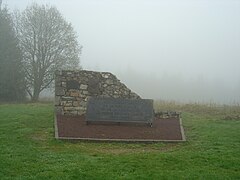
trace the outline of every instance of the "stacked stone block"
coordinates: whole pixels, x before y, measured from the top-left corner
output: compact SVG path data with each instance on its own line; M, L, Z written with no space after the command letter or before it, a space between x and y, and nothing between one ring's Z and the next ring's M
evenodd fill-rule
M140 99L140 96L133 92L117 79L116 76L108 72L98 72L82 70L62 70L55 72L55 110L57 114L68 115L81 115L86 113L87 103L89 97L110 97L115 98L136 99Z

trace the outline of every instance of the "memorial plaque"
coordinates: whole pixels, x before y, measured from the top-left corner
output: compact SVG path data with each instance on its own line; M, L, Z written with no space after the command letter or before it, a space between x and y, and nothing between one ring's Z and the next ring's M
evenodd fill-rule
M99 90L100 92L99 88L99 84L100 84L98 79L97 78L93 78L89 80L88 85L88 90L90 94L99 94Z
M71 81L67 81L66 86L67 86L67 90L74 89L75 90L79 90L80 86L79 82L74 80L69 80Z
M143 123L147 123L151 124L153 120L154 116L153 107L153 100L147 99L131 99L113 98L97 97L93 97L88 100L87 109L86 120L88 121L92 121L99 122L97 121L112 122L124 122Z

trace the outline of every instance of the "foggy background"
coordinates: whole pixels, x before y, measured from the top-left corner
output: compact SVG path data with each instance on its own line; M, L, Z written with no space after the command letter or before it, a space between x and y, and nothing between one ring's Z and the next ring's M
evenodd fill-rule
M184 0L180 1L174 0L71 0L37 0L38 4L45 4L54 5L73 26L78 35L79 43L83 46L81 58L81 65L85 70L104 71L108 71L113 73L124 83L130 88L144 98L149 98L167 100L173 100L183 102L211 102L231 104L240 102L240 1L236 0ZM7 5L10 10L18 9L22 10L35 1L29 0L3 0L3 5Z

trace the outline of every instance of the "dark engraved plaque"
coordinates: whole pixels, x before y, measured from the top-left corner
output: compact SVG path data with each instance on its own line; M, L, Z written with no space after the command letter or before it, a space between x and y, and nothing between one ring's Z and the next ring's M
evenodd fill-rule
M89 80L88 85L88 90L90 94L98 94L100 90L98 89L100 88L99 85L99 80L97 78L93 78Z
M78 81L74 80L69 80L71 81L67 81L66 84L67 90L74 89L75 90L79 90L80 89L80 85Z
M154 116L153 107L153 100L147 99L131 99L113 98L97 97L93 97L88 100L86 118L87 121L93 121L98 122L96 121L113 122L124 122L143 123L147 123L151 124L153 120Z

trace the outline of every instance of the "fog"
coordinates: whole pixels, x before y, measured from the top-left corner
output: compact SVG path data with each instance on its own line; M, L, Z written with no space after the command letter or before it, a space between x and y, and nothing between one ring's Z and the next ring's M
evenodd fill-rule
M108 71L114 74L129 87L144 98L150 98L168 100L173 100L183 102L211 102L231 104L240 102L240 1L236 0L158 0L68 0L38 0L37 3L49 4L56 6L63 15L67 21L71 22L78 35L79 43L83 46L81 58L81 65L83 69L99 71ZM3 4L6 4L11 11L18 9L22 10L34 1L28 0L3 0Z

